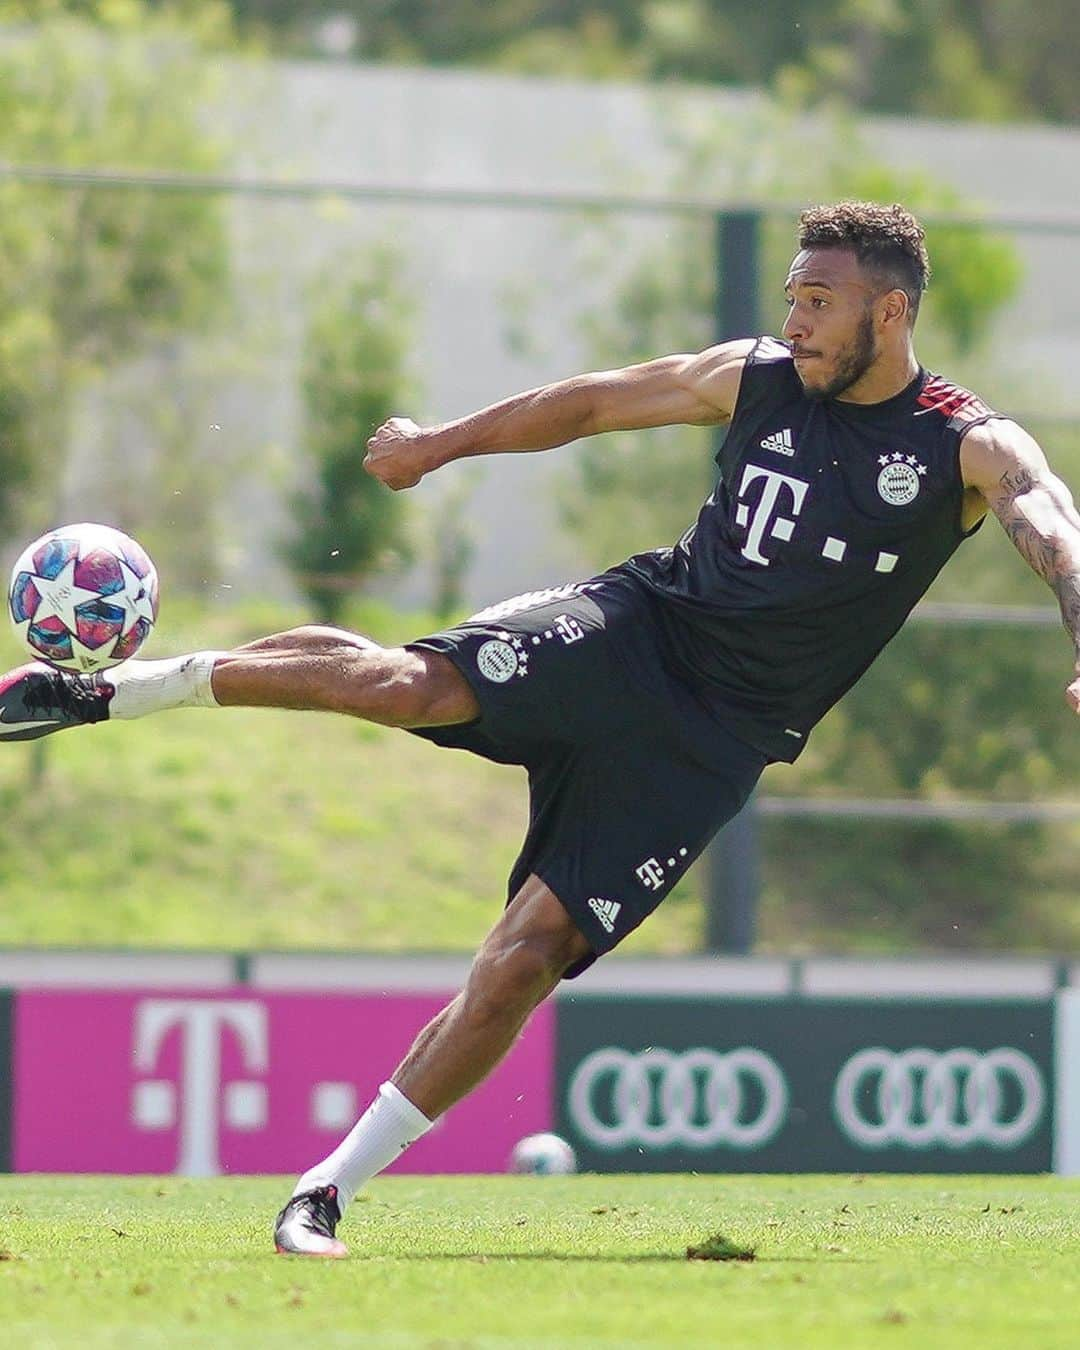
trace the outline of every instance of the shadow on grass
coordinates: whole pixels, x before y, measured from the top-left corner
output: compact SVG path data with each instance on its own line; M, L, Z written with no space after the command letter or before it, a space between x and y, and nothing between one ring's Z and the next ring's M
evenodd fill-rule
M607 1255L600 1253L575 1253L547 1251L491 1252L486 1253L451 1251L438 1252L392 1253L364 1253L359 1260L450 1261L465 1261L477 1263L523 1261L546 1261L570 1263L613 1264L661 1264L668 1263L726 1265L797 1264L867 1264L869 1259L828 1253L820 1256L767 1256L757 1255L752 1263L736 1260L690 1261L683 1252L640 1253L624 1255Z

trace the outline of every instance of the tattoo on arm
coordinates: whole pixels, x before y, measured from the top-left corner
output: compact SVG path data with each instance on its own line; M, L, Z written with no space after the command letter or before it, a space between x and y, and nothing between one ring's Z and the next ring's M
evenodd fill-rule
M1063 624L1073 640L1077 652L1078 664L1080 664L1080 573L1074 572L1070 575L1063 575L1050 582L1051 586L1058 598L1061 608Z
M1000 481L1007 498L1012 500L1033 487L1035 480L1030 471L1024 468L1019 468L1014 471L1005 473Z
M1059 534L1041 531L1018 503L1019 498L1037 486L1034 476L1024 467L1003 475L1000 481L1003 492L993 503L994 510L1014 545L1036 573L1042 577L1056 594L1061 608L1063 623L1070 635L1080 657L1080 558Z

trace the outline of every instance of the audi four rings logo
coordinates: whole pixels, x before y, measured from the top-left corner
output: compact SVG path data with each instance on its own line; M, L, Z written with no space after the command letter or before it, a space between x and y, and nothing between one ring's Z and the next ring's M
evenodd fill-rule
M618 1149L635 1144L656 1148L680 1145L702 1150L725 1144L748 1149L759 1147L771 1140L787 1119L788 1088L783 1073L775 1061L759 1050L743 1047L724 1053L704 1047L677 1052L654 1047L636 1053L609 1046L593 1052L580 1063L570 1083L568 1104L571 1117L583 1137L602 1149Z
M1001 1047L984 1052L959 1047L942 1052L917 1047L898 1052L873 1046L856 1053L845 1063L836 1080L833 1101L838 1124L852 1141L872 1149L898 1145L917 1149L937 1145L958 1150L980 1144L1002 1149L1018 1146L1037 1128L1044 1108L1045 1090L1040 1069L1028 1056L1013 1048Z

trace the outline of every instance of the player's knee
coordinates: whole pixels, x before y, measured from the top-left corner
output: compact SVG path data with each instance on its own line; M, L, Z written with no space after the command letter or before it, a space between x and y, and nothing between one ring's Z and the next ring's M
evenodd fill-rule
M528 936L520 936L505 944L489 941L475 960L465 991L465 1006L470 1019L477 1023L496 1022L510 1013L527 1012L544 998L557 983L573 958L566 940L553 933L547 932Z

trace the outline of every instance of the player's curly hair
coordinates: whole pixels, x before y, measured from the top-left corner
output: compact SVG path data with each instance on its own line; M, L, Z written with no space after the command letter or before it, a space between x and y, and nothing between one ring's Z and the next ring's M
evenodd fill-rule
M908 296L910 313L913 321L930 277L930 267L923 228L908 210L896 203L886 206L868 202L844 201L839 203L808 208L799 216L799 248L834 247L852 249L861 266L877 275L885 286L901 288Z

